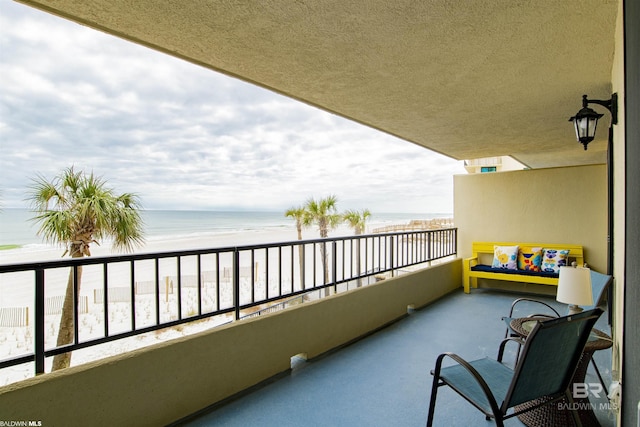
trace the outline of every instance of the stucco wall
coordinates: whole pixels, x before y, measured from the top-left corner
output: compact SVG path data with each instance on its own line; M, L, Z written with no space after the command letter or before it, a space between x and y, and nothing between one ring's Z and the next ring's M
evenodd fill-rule
M363 336L405 315L408 305L423 306L458 288L461 280L461 261L457 259L433 267L337 295L259 318L243 321L93 363L67 369L0 388L0 417L4 420L41 420L43 426L108 425L158 426L173 422L289 369L292 355L305 353L311 358Z
M585 249L585 261L594 269L600 272L606 272L607 252L607 178L605 164L591 166L528 170L454 176L454 218L458 229L459 256L470 257L472 241L500 241L580 244ZM528 285L529 290L550 288L538 285Z

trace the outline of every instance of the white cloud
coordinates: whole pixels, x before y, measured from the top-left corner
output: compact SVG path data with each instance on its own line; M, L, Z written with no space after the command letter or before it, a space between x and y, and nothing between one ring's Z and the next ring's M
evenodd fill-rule
M461 163L385 134L265 90L7 0L0 0L0 38L2 79L0 83L0 184L4 207L22 207L29 181L39 173L51 177L70 165L103 175L116 190L138 192L147 208L280 210L301 203L311 196L338 195L340 208L368 208L374 212L452 212L452 174L465 172Z

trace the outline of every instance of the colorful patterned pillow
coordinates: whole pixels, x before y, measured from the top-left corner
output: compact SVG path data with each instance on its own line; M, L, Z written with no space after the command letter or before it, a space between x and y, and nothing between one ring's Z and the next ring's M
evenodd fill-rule
M492 268L500 268L513 270L517 270L517 257L519 246L500 246L494 245L494 256L492 264Z
M518 270L540 271L542 262L542 255L543 247L520 247L518 254Z
M551 272L559 274L560 267L568 265L568 260L569 250L551 249L546 249L545 247L543 254L543 258L541 267L541 271L546 272Z

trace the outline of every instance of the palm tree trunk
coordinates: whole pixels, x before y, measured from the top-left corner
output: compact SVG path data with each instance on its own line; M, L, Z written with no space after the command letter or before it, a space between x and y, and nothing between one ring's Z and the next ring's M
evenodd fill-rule
M74 273L72 268L69 274L62 310L56 346L62 346L68 344L73 343L74 339ZM52 372L61 369L70 367L72 352L68 352L53 356ZM82 268L80 265L77 269L76 286L77 284L77 292L79 295L82 273ZM74 251L71 256L74 258L79 258L83 256L80 252Z

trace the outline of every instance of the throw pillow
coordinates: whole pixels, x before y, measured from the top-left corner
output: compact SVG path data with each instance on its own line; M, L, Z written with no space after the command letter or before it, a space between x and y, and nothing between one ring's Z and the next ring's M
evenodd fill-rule
M540 271L542 262L542 254L543 248L539 247L520 247L518 254L518 270Z
M568 260L569 250L553 249L549 249L545 248L541 267L541 271L548 272L559 273L560 267L568 265Z
M519 246L500 246L494 245L494 256L492 264L492 268L499 268L515 270L517 269L517 257Z

